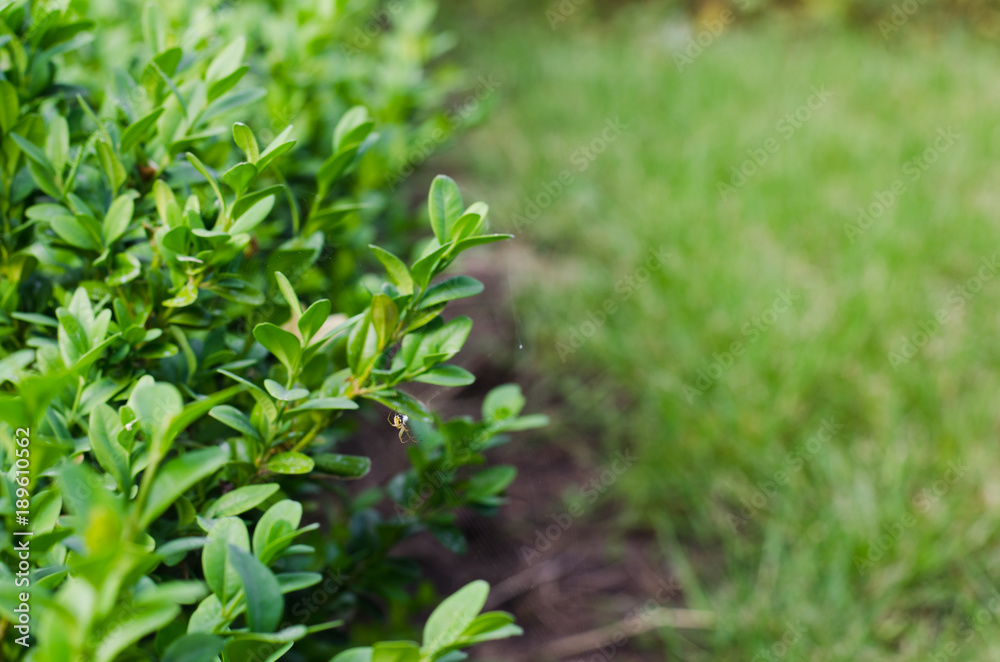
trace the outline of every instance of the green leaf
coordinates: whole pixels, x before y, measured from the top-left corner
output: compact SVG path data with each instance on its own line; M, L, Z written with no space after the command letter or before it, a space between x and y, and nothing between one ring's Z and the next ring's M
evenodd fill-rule
M45 153L51 162L55 173L61 173L63 170L69 155L69 131L67 122L63 115L57 115L49 122L48 131L46 137Z
M205 76L205 81L209 84L222 80L237 70L241 65L245 54L246 46L246 41L241 35L214 57L207 70Z
M373 359L377 350L376 346L377 334L369 333L372 329L371 316L371 308L368 308L359 323L349 332L347 343L347 355L348 363L353 373L358 376L362 371L362 366L369 360Z
M209 416L223 423L229 427L250 437L258 441L263 441L259 431L255 428L245 414L234 407L227 405L220 405L212 408L209 412Z
M221 497L205 511L206 517L214 518L238 515L258 506L266 501L278 491L280 486L276 484L267 484L263 485L252 485L240 487L225 494Z
M253 164L246 162L242 162L237 164L225 173L222 178L224 183L240 197L258 174L257 168Z
M168 508L186 491L224 466L229 459L229 449L225 447L213 447L188 452L166 463L158 473L152 484L146 506L139 520L139 525L144 529Z
M233 88L245 75L249 70L249 66L245 65L239 67L233 72L221 79L210 84L207 94L207 99L209 102L214 101Z
M308 389L299 388L287 389L279 383L270 379L265 379L264 384L267 391L276 399L282 401L292 401L308 397L309 393Z
M420 659L420 649L416 643L407 641L389 641L387 642L378 642L373 647L372 662L418 662Z
M102 238L105 245L109 246L125 233L132 219L134 211L134 203L131 197L126 194L115 199L110 206L104 219L102 227Z
M49 220L50 226L55 233L68 244L74 247L96 251L101 250L101 245L97 238L92 235L83 224L82 216L57 216Z
M329 316L331 311L331 303L329 299L323 299L313 303L301 316L297 323L298 328L302 336L302 344L307 345L312 338L324 324Z
M516 467L507 465L488 467L474 475L469 481L466 495L469 500L475 500L485 497L497 495L505 490L513 481L518 473Z
M129 253L117 253L114 258L112 271L108 273L107 283L112 286L116 286L123 285L137 278L141 273L142 266L138 258Z
M115 153L113 146L104 140L98 140L95 147L100 165L108 180L112 193L116 193L118 190L127 179L127 173L123 165Z
M367 108L359 105L348 110L338 122L333 135L333 148L336 153L350 147L361 143L372 130L374 123Z
M280 622L284 609L284 601L279 584L273 573L256 558L243 549L231 545L230 549L231 559L242 580L247 607L248 625L253 632L272 632Z
M258 386L247 380L226 370L220 369L220 373L249 387L249 391L261 408L267 419L273 422L276 421L278 413L276 406L265 391Z
M475 381L475 376L468 371L458 366L446 364L436 366L436 367L413 378L413 381L449 387L465 386L471 384Z
M283 296L291 309L292 318L297 321L302 315L301 305L295 292L287 278L279 271L274 272L276 281Z
M96 662L113 662L121 652L145 636L160 629L180 614L180 608L174 604L154 602L152 603L138 603L130 605L121 605L109 615L109 621L115 625L103 634L92 659Z
M186 156L188 160L197 171L204 177L211 187L216 197L221 211L220 218L226 216L226 202L218 183L216 179L202 162L191 152L187 152Z
M314 466L314 461L308 456L300 452L292 451L276 455L268 461L266 467L269 471L280 474L293 475L307 474L313 470Z
M173 642L166 650L162 658L162 662L213 662L222 650L225 642L221 637L205 633L192 633L183 636Z
M135 415L144 434L158 446L165 437L165 432L172 419L182 411L184 406L179 392L173 385L162 382L156 382L150 375L143 375L135 385L127 401L128 406Z
M283 643L279 642L265 641L255 636L251 638L240 638L231 640L226 644L223 662L276 662L283 657L293 646L294 642Z
M160 116L164 113L165 108L159 107L138 120L126 128L121 137L121 152L129 152L134 146L138 144L155 125Z
M445 244L449 239L452 226L460 217L464 208L461 193L456 183L449 177L439 174L432 183L428 202L431 226L435 236L441 244Z
M438 651L454 644L483 608L489 593L489 586L485 581L477 580L470 583L445 600L436 608L428 619L425 626L421 651L424 656L429 657Z
M372 463L370 458L362 456L345 455L332 453L322 453L314 456L315 465L321 472L345 478L354 479L363 477L369 473Z
M486 421L497 422L516 417L522 410L526 402L519 385L515 384L506 384L492 389L486 396L482 404L482 418Z
M411 294L413 291L413 280L408 269L403 261L393 254L377 246L370 244L369 248L385 268L390 281L395 285L401 294Z
M253 551L265 564L271 560L261 555L269 545L295 531L300 525L302 514L302 507L300 503L286 499L272 505L259 520L253 534ZM275 549L275 555L281 549Z
M249 233L265 220L272 210L276 200L275 195L268 195L258 200L252 205L244 209L242 205L251 196L245 196L233 206L233 214L237 218L227 231L232 235L243 233Z
M260 157L259 147L251 129L245 124L237 122L233 126L233 131L234 139L239 148L243 151L250 163L256 164Z
M414 283L421 287L426 287L430 280L437 274L442 255L449 250L449 244L439 247L418 260L412 267L411 272Z
M428 307L452 300L478 295L484 290L483 284L475 278L463 275L448 279L428 288L421 299L421 308Z
M372 662L373 650L371 647L362 647L347 650L340 653L330 660L330 662Z
M6 80L0 80L0 128L5 136L7 135L18 120L20 109L20 100L16 89L11 83Z
M387 295L379 293L374 295L371 304L371 312L372 320L378 339L378 349L384 348L392 341L395 330L399 320L399 313L395 302Z
M346 397L326 397L309 400L300 404L296 407L287 411L288 414L295 414L308 411L323 410L345 410L358 409L357 403L351 399Z
M289 125L277 136L272 141L269 145L261 154L260 160L258 164L259 169L262 173L269 163L292 148L296 143L296 141L288 141L287 137L291 134L293 126Z
M290 372L294 373L300 356L301 346L297 337L293 334L271 323L262 323L255 326L253 330L254 337L280 361Z
M498 242L512 238L514 235L506 234L490 234L471 237L458 241L454 246L451 252L455 255L475 246Z
M100 404L92 410L89 421L89 436L93 453L101 467L114 478L119 488L123 493L127 493L128 489L131 484L131 479L128 455L125 450L117 441L118 434L122 427L119 417L111 407L105 404Z
M202 553L202 567L206 582L211 590L224 604L235 595L240 587L240 576L231 559L233 549L249 550L249 537L246 525L239 517L226 517L217 520L208 533L208 541Z

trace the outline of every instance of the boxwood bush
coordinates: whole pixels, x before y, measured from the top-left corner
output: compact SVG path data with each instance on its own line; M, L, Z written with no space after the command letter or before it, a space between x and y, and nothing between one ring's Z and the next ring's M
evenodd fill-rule
M139 660L235 662L286 659L408 662L465 659L464 647L520 633L509 613L483 612L489 586L475 581L437 605L419 634L410 619L430 603L416 563L391 552L402 541L426 530L454 553L465 549L455 511L495 512L516 472L509 466L484 467L484 453L516 431L545 424L544 416L519 416L526 402L514 384L487 393L479 420L466 416L445 420L399 388L410 381L453 388L470 384L474 376L451 362L472 330L469 317L443 317L448 302L482 292L481 282L445 273L463 251L508 238L488 231L486 204L465 205L458 186L445 176L434 179L424 213L408 212L430 222L430 237L413 246L396 234L400 209L384 186L394 158L378 131L384 126L403 144L417 136L444 97L420 84L392 88L394 67L423 76L437 51L405 48L428 42L429 3L392 13L366 41L348 42L353 14L340 2L244 2L213 8L189 1L148 5L126 14L128 3L93 1L58 7L20 0L0 9L0 275L0 633L0 658L41 662ZM385 453L405 455L405 470L366 490L350 489L376 463L399 464ZM304 128L271 129L275 103L304 118ZM401 248L395 251L361 243L371 236ZM346 75L328 69L341 59L356 68ZM342 453L344 444L374 449L363 455Z

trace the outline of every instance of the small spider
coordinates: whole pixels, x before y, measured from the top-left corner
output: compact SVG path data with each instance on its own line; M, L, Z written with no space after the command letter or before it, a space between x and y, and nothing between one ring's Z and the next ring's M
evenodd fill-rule
M416 444L418 440L414 438L409 428L408 423L409 417L406 415L401 415L397 413L389 414L387 421L395 428L399 430L399 439L403 444L408 440Z

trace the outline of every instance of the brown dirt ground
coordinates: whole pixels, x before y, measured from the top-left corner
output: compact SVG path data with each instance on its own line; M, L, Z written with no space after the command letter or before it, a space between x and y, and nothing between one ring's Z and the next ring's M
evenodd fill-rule
M648 602L663 583L676 582L655 539L646 532L625 533L615 521L619 509L610 490L598 499L593 508L552 537L551 546L526 562L522 553L543 529L555 525L554 516L567 510L563 498L600 474L604 465L595 459L604 454L597 439L574 436L573 446L553 444L542 431L515 434L510 444L491 452L490 464L514 464L520 473L508 492L509 500L494 519L464 510L458 520L469 541L469 553L460 557L445 549L426 533L404 544L398 551L419 561L444 596L479 577L493 586L487 608L513 612L525 636L481 645L471 650L471 659L525 662L557 660L618 660L642 662L665 659L662 646L648 633L600 652L599 646L572 642L571 637L603 628L609 629L589 643L605 645L619 627L627 635L627 615ZM531 372L529 367L518 367L516 330L511 316L508 274L498 269L506 262L494 254L492 262L466 262L456 271L474 276L487 285L484 294L449 306L449 315L470 315L476 331L456 361L480 377L476 384L461 390L449 389L435 395L436 387L414 394L421 398L434 397L434 407L446 416L468 413L477 417L481 398L491 387L514 380L523 386L529 403L526 413L544 412L557 422L564 413L545 377ZM660 607L683 608L683 593L677 590ZM561 654L553 647L558 640L563 649L579 649L571 654ZM382 468L391 473L401 467Z

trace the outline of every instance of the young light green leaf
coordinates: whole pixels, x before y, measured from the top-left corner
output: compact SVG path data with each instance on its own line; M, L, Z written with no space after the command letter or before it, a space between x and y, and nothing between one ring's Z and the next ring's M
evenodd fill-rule
M484 606L489 593L489 586L485 581L477 580L470 583L445 600L436 608L428 619L425 626L421 654L429 658L436 652L453 644L474 620Z
M465 386L474 383L475 377L472 373L458 366L447 364L443 364L435 367L428 371L413 377L413 381L441 386L452 387Z
M272 544L290 534L298 529L302 515L302 505L298 502L286 499L272 505L259 520L253 534L253 550L256 556L266 564L271 560L263 556L264 551ZM274 549L274 555L281 551L282 547Z
M301 316L297 322L297 326L302 337L302 344L307 345L312 338L320 329L327 320L331 311L331 303L329 299L323 299L313 303Z
M449 177L439 174L432 182L428 203L431 226L435 236L442 245L449 240L452 226L460 217L464 208L461 193L456 183Z
M155 126L158 119L164 112L165 108L161 107L155 109L126 128L121 137L121 152L127 152L144 139L147 133Z
M120 196L113 201L106 214L102 226L102 238L105 246L110 246L125 233L132 219L134 211L134 203L131 196L127 194Z
M385 268L390 281L395 285L401 294L411 294L413 291L413 280L408 269L403 261L393 254L370 243L369 248Z
M293 320L298 321L302 313L301 306L297 296L294 291L291 284L285 276L279 271L275 271L275 278L281 292L291 310Z
M231 550L236 549L249 550L249 535L245 523L239 517L227 517L217 520L208 533L208 541L202 553L202 567L206 582L211 590L224 604L235 595L240 587L240 577L231 560Z
M265 379L264 385L267 391L276 399L282 401L292 401L308 397L309 393L308 389L299 388L287 389L279 383L270 379Z
M505 384L492 389L486 396L482 404L482 417L485 421L498 422L516 417L522 411L526 401L518 384Z
M445 302L477 295L484 290L483 284L475 278L463 275L450 278L427 289L420 301L421 309Z
M264 485L252 485L240 487L225 494L221 497L205 511L206 517L214 518L236 516L262 504L279 490L280 486L276 484L266 484Z
M254 337L280 361L291 373L297 366L301 350L300 342L295 335L271 323L262 323L255 326L253 332Z
M399 318L399 311L394 301L387 295L379 293L372 298L371 307L372 322L378 337L378 349L384 348L392 341Z
M111 407L105 404L100 404L92 410L89 421L89 434L92 450L101 467L113 477L122 493L126 493L131 483L131 479L128 456L124 448L117 441L118 434L122 427L119 417Z
M260 157L259 147L251 129L245 124L237 122L233 126L233 131L234 139L239 148L243 151L250 163L256 164Z

